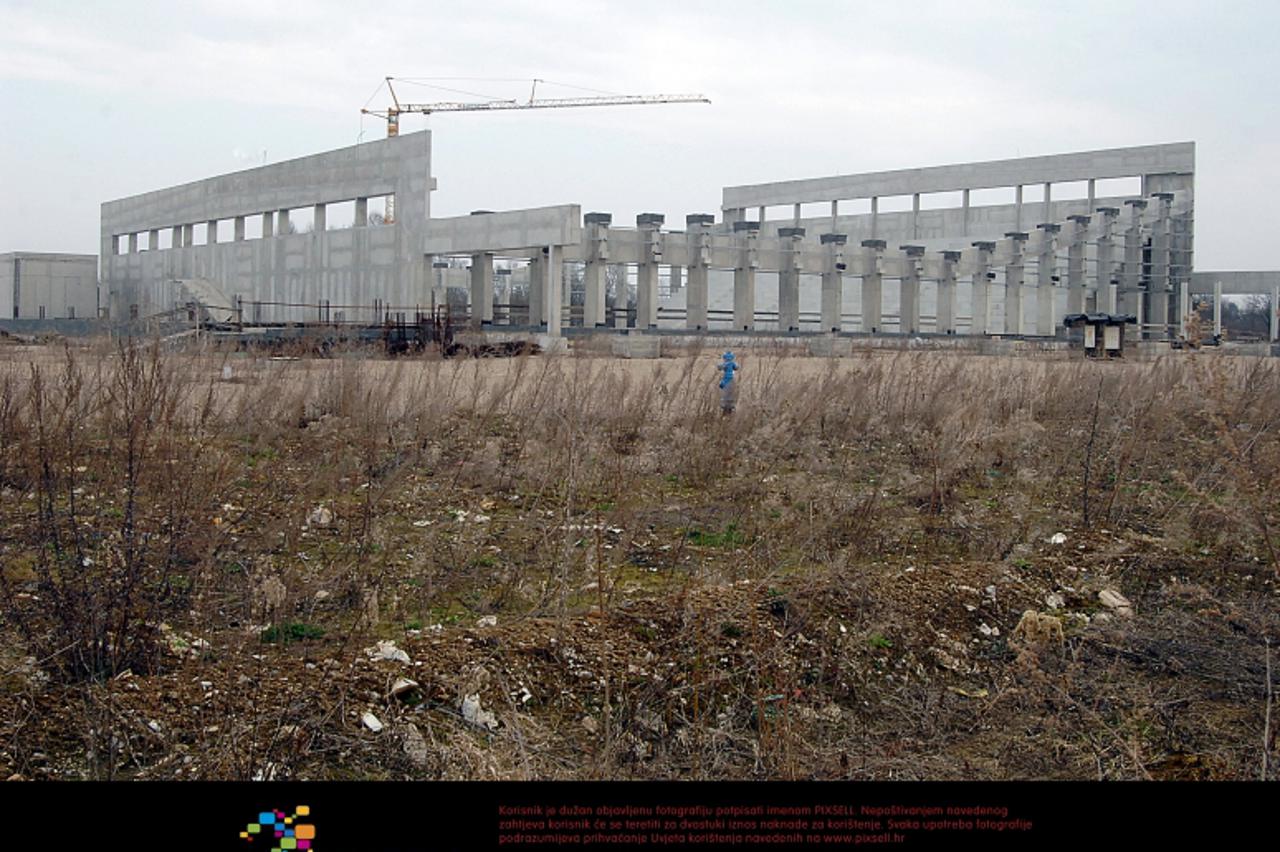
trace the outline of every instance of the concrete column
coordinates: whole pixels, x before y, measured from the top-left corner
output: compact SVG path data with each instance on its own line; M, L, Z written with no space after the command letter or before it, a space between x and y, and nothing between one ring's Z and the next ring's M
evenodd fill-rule
M1023 198L1023 185L1017 185L1015 189L1015 232L1021 232L1023 218L1022 214Z
M174 226L171 230L171 248L181 248L183 244L184 227L180 226Z
M882 331L883 314L882 297L883 282L881 268L881 256L887 244L884 240L870 239L860 242L863 249L863 273L861 287L861 330L866 333L878 333Z
M1142 234L1142 212L1148 203L1141 199L1129 199L1124 202L1131 207L1131 213L1129 226L1125 233L1123 269L1120 279L1120 311L1138 314L1140 339L1146 336L1143 329L1142 270L1143 239Z
M688 285L686 296L686 328L694 330L707 330L709 326L708 310L709 306L709 263L710 259L709 228L715 223L712 216L704 214L691 214L686 216L686 231L688 235L690 260L687 272Z
M148 251L156 251L159 249L160 237L160 229L151 229L149 233L148 242Z
M128 252L135 255L138 251L138 232L128 234Z
M184 247L188 247L193 246L195 242L194 235L194 224L187 224L183 226L183 243Z
M1006 267L1005 278L1005 334L1021 335L1026 331L1023 319L1022 293L1025 273L1024 256L1024 245L1030 236L1025 232L1016 231L1004 234L1010 241L1010 259Z
M672 265L668 267L669 275L669 292L673 295L678 292L683 288L683 267Z
M274 215L271 213L264 213L262 216L262 237L267 238L272 237L274 233Z
M1046 222L1038 226L1041 234L1037 265L1037 318L1036 333L1041 336L1054 336L1056 332L1057 320L1055 284L1058 278L1056 271L1056 236L1061 226L1055 223Z
M1179 283L1178 288L1178 313L1177 324L1179 328L1183 339L1188 339L1188 319L1192 311L1190 288L1189 282L1184 281Z
M660 229L665 217L661 214L646 213L637 215L636 224L643 238L642 259L637 269L637 315L636 328L641 330L656 328L657 323L659 267L658 262L661 258Z
M821 279L821 329L825 332L839 333L842 329L843 293L843 273L846 267L843 254L844 247L847 243L847 235L834 233L820 234L820 243L826 247L828 252L827 263Z
M514 324L511 313L512 291L512 274L510 269L494 269L494 324L498 325L500 318L508 325Z
M550 245L544 250L543 277L544 288L543 301L545 312L543 319L547 335L558 338L561 334L561 292L563 277L561 258L561 251L558 246Z
M871 233L871 238L875 240L878 236L878 197L874 196L870 199Z
M471 263L470 300L471 302L470 325L473 329L493 325L494 274L494 255L487 253L472 254Z
M1055 218L1053 214L1053 206L1051 198L1052 186L1051 182L1044 183L1044 211L1043 222L1050 223L1054 222Z
M920 209L920 193L913 193L911 226L912 234L912 239L919 239L919 232L918 224Z
M801 204L796 202L793 206L793 227L799 227L801 219Z
M734 223L734 232L739 235L740 258L734 272L734 330L754 330L755 293L755 272L758 264L756 243L761 222L740 221Z
M546 264L545 254L539 250L530 260L528 271L527 301L526 324L536 328L543 324L546 311L545 294Z
M1070 242L1068 249L1067 280L1067 298L1066 311L1069 314L1086 312L1085 254L1088 226L1092 218L1087 215L1073 215L1068 218L1071 223Z
M766 213L767 211L765 206L759 206L757 212L757 220L762 226L766 218ZM745 220L745 210L738 211L741 215L731 221L735 222Z
M956 267L961 258L961 251L942 251L941 273L937 285L935 333L952 335L956 333L955 322L957 303L957 276Z
M831 217L830 226L831 232L835 232L838 226L838 207L839 203L838 200L831 200Z
M1150 260L1150 280L1148 286L1148 303L1150 322L1158 326L1153 332L1155 339L1168 339L1170 296L1172 280L1170 274L1172 261L1171 226L1171 204L1174 197L1172 193L1156 193L1152 196L1156 202L1156 220L1153 227ZM1179 316L1178 323L1183 321Z
M786 332L799 331L799 279L798 256L801 241L805 234L805 229L800 227L779 228L780 246L782 256L778 275L779 297L779 330Z
M244 216L235 216L233 222L233 239L236 241L244 241L246 237L246 221Z
M1213 291L1213 313L1214 333L1215 337L1220 337L1222 333L1222 303L1223 289L1221 281L1215 281Z
M964 189L962 195L962 236L969 236L969 231L970 210L971 202L971 189Z
M1280 339L1280 287L1274 286L1271 288L1269 309L1270 317L1270 330L1269 339L1272 343Z
M286 235L290 233L289 210L279 210L277 213L277 225L276 230L279 235Z
M315 204L313 214L313 233L323 233L327 228L327 206L324 204Z
M614 328L627 328L629 323L629 265L625 263L612 265L615 287L612 307L614 311Z
M356 198L354 209L354 227L366 227L368 223L368 198Z
M1094 210L1096 201L1096 179L1091 178L1087 182L1087 199L1088 209Z
M607 292L608 231L611 223L611 213L592 212L584 215L584 222L587 230L588 244L587 258L584 270L584 304L583 325L587 328L605 327L607 320L606 300Z
M1103 207L1096 210L1099 217L1096 244L1095 282L1096 306L1098 311L1113 314L1118 312L1118 307L1114 283L1117 279L1114 258L1114 229L1119 210L1114 207Z
M972 244L976 253L972 278L971 314L970 335L986 335L989 330L990 303L989 299L990 289L990 271L991 257L996 245L991 241L977 241Z
M920 332L920 265L925 250L923 246L913 245L904 245L899 247L904 254L903 263L903 274L900 280L899 295L899 332L905 334L915 334Z
M745 208L723 208L722 212L723 220L723 224L730 225L735 222L745 219ZM763 206L760 210L763 211Z
M215 245L218 241L218 224L217 220L212 220L207 222L206 227L206 245Z

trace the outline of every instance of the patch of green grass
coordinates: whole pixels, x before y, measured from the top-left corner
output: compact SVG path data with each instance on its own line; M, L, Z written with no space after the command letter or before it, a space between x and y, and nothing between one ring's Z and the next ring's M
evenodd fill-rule
M1032 568L1032 563L1026 558L1019 557L1013 560L1014 567L1025 570Z
M687 531L686 535L693 545L716 548L735 547L746 543L746 536L736 529L736 524L730 523L723 532L715 532L693 529Z
M322 638L325 633L323 628L301 622L288 622L281 625L272 625L261 632L260 637L261 641L271 643L279 642L284 643L295 641L302 641Z
M404 626L406 630L421 630L423 625L422 620L414 618L416 619L411 619L405 622Z
M878 633L873 633L868 637L867 641L870 647L881 649L891 649L893 646L892 642L886 637Z

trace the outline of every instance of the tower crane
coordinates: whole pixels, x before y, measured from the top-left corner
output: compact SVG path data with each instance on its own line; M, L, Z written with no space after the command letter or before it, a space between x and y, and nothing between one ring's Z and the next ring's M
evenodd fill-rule
M387 138L399 136L400 115L407 113L431 114L438 112L487 112L513 110L603 106L648 105L675 103L711 103L708 98L700 94L617 95L537 99L536 92L538 83L546 81L533 78L528 101L509 99L495 99L475 102L451 101L428 103L401 103L392 85L395 78L388 76L385 81L393 103L384 110L361 109L361 113L381 117L387 121ZM394 219L393 199L388 196L385 221L390 224Z

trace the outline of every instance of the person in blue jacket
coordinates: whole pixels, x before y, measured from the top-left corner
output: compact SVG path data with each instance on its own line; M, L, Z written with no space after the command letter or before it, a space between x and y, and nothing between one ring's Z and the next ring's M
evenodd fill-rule
M721 364L717 366L717 371L720 375L719 386L721 393L721 405L722 413L727 414L732 413L736 406L738 382L735 374L742 368L735 360L734 354L730 351L726 351L723 356Z

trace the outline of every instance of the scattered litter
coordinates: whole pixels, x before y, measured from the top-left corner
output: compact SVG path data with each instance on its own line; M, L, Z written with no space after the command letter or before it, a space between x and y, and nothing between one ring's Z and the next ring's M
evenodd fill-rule
M1104 589L1098 593L1098 597L1102 604L1110 609L1115 610L1116 614L1123 616L1131 616L1133 613L1132 605L1129 600L1117 591L1110 589Z
M409 655L403 650L398 648L393 640L381 640L376 645L364 650L372 660L391 660L407 664L411 662Z
M476 621L476 626L481 628L486 627L493 627L497 625L498 620L495 615L488 615L480 618Z
M384 727L383 723L371 712L366 711L362 716L361 720L365 727L374 733L378 733L382 731Z
M1046 595L1044 600L1046 604L1050 609L1055 610L1063 608L1065 605L1065 600L1063 596L1055 591Z
M393 684L390 690L390 695L405 700L411 698L413 693L419 689L420 685L415 681L411 679L402 677L397 679Z
M330 509L324 506L316 506L309 514L307 518L307 522L309 526L322 528L327 527L333 523L334 515Z
M953 686L948 686L947 689L956 694L969 698L979 699L988 697L989 693L987 689L981 688L974 690L969 690L961 687Z
M476 726L490 730L497 729L499 722L494 714L482 708L478 694L469 694L463 700L461 706L461 713L465 721Z
M424 528L432 525L433 521L426 519L414 521L412 525L417 528Z
M1048 540L1047 538L1048 543L1055 545L1061 545L1066 543L1067 539L1066 534L1059 532L1052 535Z
M985 622L980 624L978 629L980 633L987 637L997 637L1000 635L1000 631L998 627L994 627L988 626Z

